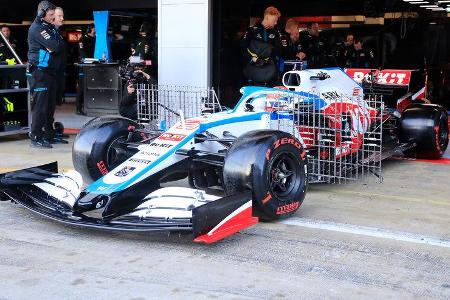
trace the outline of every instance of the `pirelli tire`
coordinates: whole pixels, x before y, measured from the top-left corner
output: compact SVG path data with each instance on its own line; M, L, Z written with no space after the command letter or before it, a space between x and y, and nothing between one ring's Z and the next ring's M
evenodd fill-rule
M414 142L417 146L404 152L406 155L411 157L431 159L438 159L443 155L447 148L449 142L448 113L444 108L438 105L428 104L415 104L407 108L402 114L399 129L400 142Z
M106 174L115 167L125 160L130 156L123 144L126 140L128 136L130 126L138 126L138 124L132 120L118 116L101 116L93 119L84 125L76 137L73 145L72 154L72 158L74 167L82 176L85 182L89 183L95 181Z
M255 214L262 220L270 221L290 216L298 210L304 200L308 183L306 153L298 139L287 133L273 130L260 130L249 132L238 138L230 148L225 158L223 172L223 183L225 191L229 196L249 189L253 191L253 205Z

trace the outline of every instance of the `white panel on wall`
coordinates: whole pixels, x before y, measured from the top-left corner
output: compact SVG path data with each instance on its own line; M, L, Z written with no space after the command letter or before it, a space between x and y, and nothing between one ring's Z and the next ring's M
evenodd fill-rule
M203 59L203 49L199 48L185 48L182 55L180 55L180 48L172 48L168 47L163 49L165 59L171 59L167 64L164 60L163 72L159 71L159 84L168 84L183 85L199 87L204 87L208 86L207 81L207 75L205 71L207 67L206 58ZM161 60L159 62L161 65Z
M159 84L189 85L201 87L210 86L210 0L158 0L158 64L158 80Z

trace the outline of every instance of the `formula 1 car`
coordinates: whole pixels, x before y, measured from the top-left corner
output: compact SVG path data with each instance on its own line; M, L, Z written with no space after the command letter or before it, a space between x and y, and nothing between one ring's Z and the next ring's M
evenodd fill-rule
M203 103L203 113L191 118L183 117L183 111L176 113L175 103L164 103L164 93L157 90L151 92L156 96L146 109L168 112L179 116L176 122L166 130L161 119L148 118L153 123L160 121L158 129L143 126L131 120L115 116L99 117L88 122L76 137L73 148L73 161L76 171L59 174L55 163L0 175L0 200L11 200L39 214L61 222L81 226L116 230L193 232L196 242L212 243L263 220L274 220L292 215L299 209L305 197L308 184L312 182L330 182L346 178L362 169L371 170L380 165L380 161L398 150L421 156L440 157L448 145L447 112L441 107L429 104L414 104L400 112L384 108L382 100L372 95L365 95L363 87L338 68L310 70L297 70L285 73L281 88L247 87L241 88L242 96L234 109L223 109L216 103ZM160 187L165 183L187 178L191 188ZM223 189L225 196L212 195L213 189ZM83 179L90 184L83 188ZM382 137L386 130L388 138Z

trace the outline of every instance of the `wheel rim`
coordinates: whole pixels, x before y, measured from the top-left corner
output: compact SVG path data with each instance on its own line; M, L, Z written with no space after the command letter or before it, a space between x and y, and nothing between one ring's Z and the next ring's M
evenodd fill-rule
M275 157L270 167L269 172L269 179L270 187L272 194L276 197L281 200L293 200L288 198L292 191L298 188L298 163L291 153L285 152Z
M106 152L106 162L110 169L114 167L119 163L125 160L126 158L126 150L124 149L123 142L125 142L127 137L121 136L113 140L113 141L109 146Z
M448 142L448 138L449 132L448 125L445 121L447 120L443 119L442 119L439 127L438 136L438 143L441 150L444 151L446 147Z

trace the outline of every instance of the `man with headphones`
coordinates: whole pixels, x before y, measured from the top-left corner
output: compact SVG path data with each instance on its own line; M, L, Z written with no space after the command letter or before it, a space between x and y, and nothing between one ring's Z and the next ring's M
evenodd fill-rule
M94 25L88 25L86 29L84 34L79 38L78 44L80 60L82 60L86 58L93 58L94 56L95 43L96 33Z
M94 56L96 33L95 26L91 24L87 26L84 34L80 38L78 42L79 59L82 64L85 58L93 58ZM80 67L79 71L79 75L77 83L76 111L77 114L84 115L84 108L83 110L84 102L84 73Z
M54 56L64 50L64 45L58 37L54 34L55 30L52 24L54 22L55 6L48 1L41 1L38 6L38 12L36 18L30 27L28 33L28 43L29 49L28 53L29 69L29 76L28 76L32 98L31 113L32 111L32 120L30 136L32 146L40 148L52 148L52 143L57 143L58 139L53 136L51 132L44 132L43 129L48 122L49 114L49 103L55 102L56 92L56 78L58 67L58 61Z

